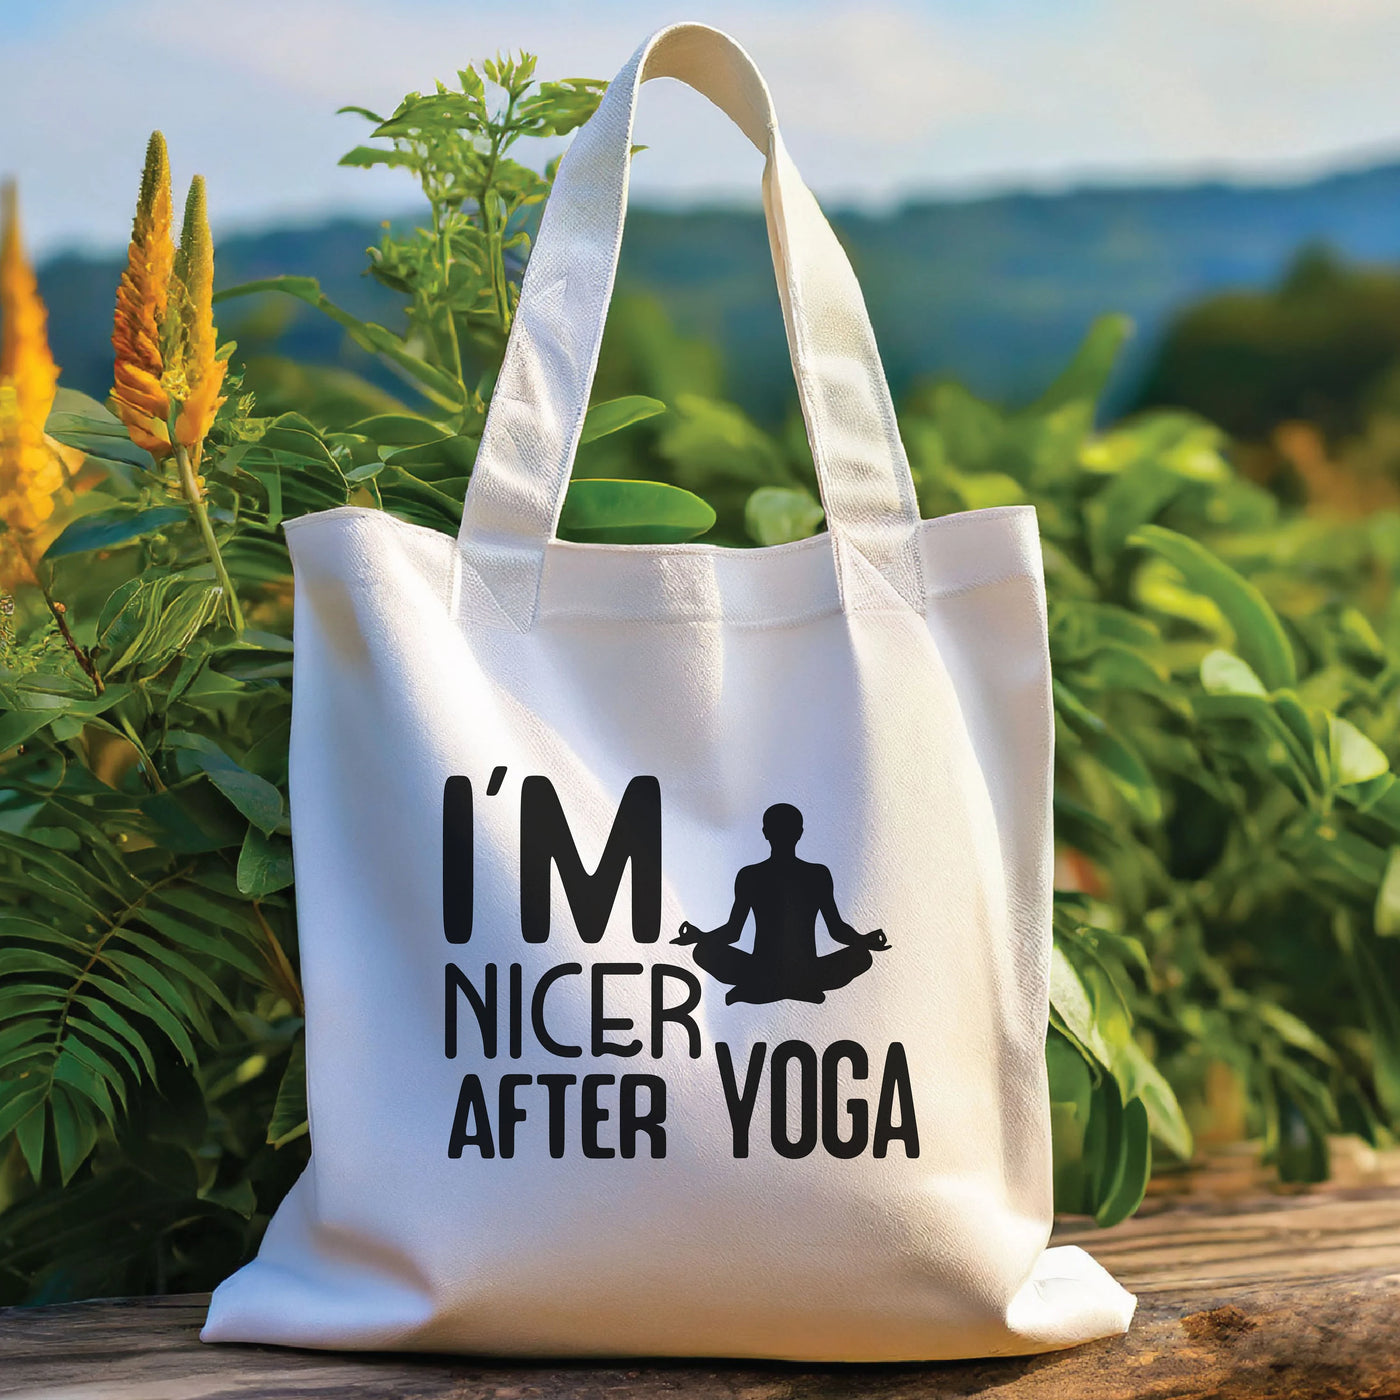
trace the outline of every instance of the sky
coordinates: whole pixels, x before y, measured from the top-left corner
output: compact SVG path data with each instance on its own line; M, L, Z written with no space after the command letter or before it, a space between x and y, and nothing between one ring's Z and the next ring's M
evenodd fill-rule
M651 29L675 19L701 19L732 32L756 58L771 86L788 146L809 183L825 201L878 206L921 196L1102 181L1186 179L1208 174L1277 180L1400 156L1400 0L697 0L573 0L495 0L0 0L0 172L19 178L29 242L40 252L121 246L127 234L147 135L157 126L167 134L177 184L197 171L207 176L216 233L354 212L380 216L413 207L413 191L401 174L337 168L337 157L367 134L362 119L334 114L345 103L390 110L400 96L502 48L538 52L543 77L610 77ZM649 86L639 118L634 197L657 201L756 201L761 160L724 118L695 95L668 81Z

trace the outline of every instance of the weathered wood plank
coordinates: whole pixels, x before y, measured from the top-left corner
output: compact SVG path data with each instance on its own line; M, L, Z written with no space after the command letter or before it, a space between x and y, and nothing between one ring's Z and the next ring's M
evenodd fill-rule
M1169 1168L1154 1175L1148 1186L1148 1204L1164 1199L1177 1200L1187 1196L1203 1196L1217 1201L1243 1196L1296 1195L1379 1186L1400 1186L1400 1149L1377 1150L1355 1136L1335 1136L1330 1141L1331 1179L1322 1187L1280 1185L1274 1169L1261 1161L1257 1144L1247 1142L1213 1146L1189 1168Z
M1297 1400L1400 1395L1400 1271L1381 1271L1332 1290L1268 1285L1235 1290L1224 1304L1217 1293L1163 1292L1146 1296L1129 1337L1036 1358L926 1366L812 1368L746 1364L500 1365L461 1359L341 1356L248 1347L204 1347L196 1339L204 1308L203 1298L109 1302L50 1309L24 1327L23 1342L15 1343L8 1319L0 1392L17 1400L299 1400L303 1397L352 1397L359 1400L654 1400L964 1400L971 1396L1012 1400L1134 1400L1144 1397Z
M1267 1281L1272 1283L1322 1281L1378 1270L1400 1270L1400 1188L1371 1188L1357 1191L1263 1197L1222 1203L1191 1199L1146 1212L1108 1231L1096 1231L1092 1225L1062 1224L1056 1232L1057 1241L1082 1245L1134 1293L1143 1294L1187 1288L1227 1289Z
M1127 1337L1041 1357L922 1366L814 1368L746 1363L503 1364L464 1358L337 1355L254 1347L205 1347L196 1340L205 1300L192 1297L101 1302L0 1313L0 1395L33 1400L296 1400L315 1396L365 1400L745 1400L1062 1400L1206 1400L1321 1400L1325 1397L1400 1397L1400 1187L1371 1187L1215 1201L1196 1196L1152 1202L1141 1216L1107 1232L1077 1222L1061 1225L1057 1238L1085 1245L1140 1296L1139 1313Z

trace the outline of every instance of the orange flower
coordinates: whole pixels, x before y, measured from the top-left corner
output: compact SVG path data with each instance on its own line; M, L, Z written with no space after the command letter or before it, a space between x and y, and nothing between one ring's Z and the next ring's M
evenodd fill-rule
M162 381L165 365L161 341L168 308L170 279L175 252L171 237L172 210L168 156L164 136L158 131L150 137L126 266L118 289L112 341L115 350L113 408L126 426L133 441L159 459L172 452L168 428L170 397Z
M213 247L208 221L203 177L194 176L187 200L175 275L180 301L180 354L178 367L184 390L175 431L177 444L191 451L197 465L200 446L225 398L219 394L227 368L226 361L217 357L217 339L212 310L213 278Z
M0 520L7 527L0 550L0 576L6 583L34 579L32 537L53 513L53 495L63 483L62 463L45 439L44 427L56 394L58 371L49 348L46 331L47 314L21 243L17 198L12 184L4 185L0 237Z

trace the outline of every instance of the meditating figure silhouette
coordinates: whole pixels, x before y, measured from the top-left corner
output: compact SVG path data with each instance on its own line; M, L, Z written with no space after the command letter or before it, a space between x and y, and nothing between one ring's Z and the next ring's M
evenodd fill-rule
M871 968L874 953L890 946L882 929L863 936L841 918L835 900L832 874L826 866L799 859L795 848L803 833L803 814L792 804L778 803L766 809L762 830L772 849L768 859L740 870L735 880L734 903L727 922L708 932L684 921L673 944L692 946L695 963L729 988L725 1002L769 1003L789 999L821 1003L827 991L843 987ZM822 956L816 952L816 917L820 914L832 939L845 946ZM735 947L752 912L755 928L752 953Z

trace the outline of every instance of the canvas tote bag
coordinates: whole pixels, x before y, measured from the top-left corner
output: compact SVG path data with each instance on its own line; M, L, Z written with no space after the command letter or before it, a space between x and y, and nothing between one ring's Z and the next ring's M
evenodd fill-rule
M1052 726L1041 558L1032 508L989 509L922 522L875 345L852 269L782 146L765 84L737 43L689 23L661 30L624 67L563 160L531 260L456 541L373 509L337 508L288 523L296 580L291 802L307 1033L312 1160L270 1224L257 1258L216 1290L204 1340L535 1355L690 1355L872 1361L1038 1352L1125 1330L1135 1301L1079 1248L1046 1248L1053 1206L1045 1045L1050 943ZM765 207L793 362L830 532L768 549L577 544L555 538L611 293L624 215L634 104L643 80L678 77L722 107L766 156Z

